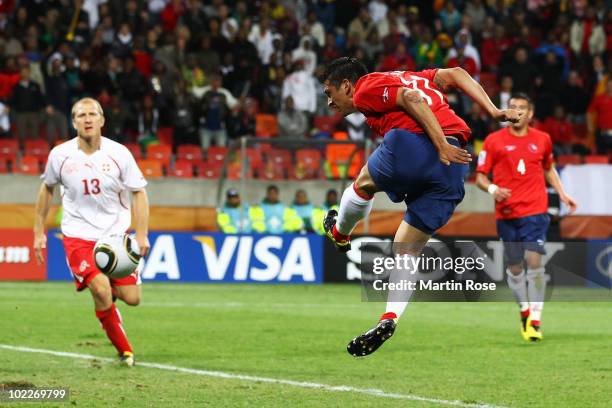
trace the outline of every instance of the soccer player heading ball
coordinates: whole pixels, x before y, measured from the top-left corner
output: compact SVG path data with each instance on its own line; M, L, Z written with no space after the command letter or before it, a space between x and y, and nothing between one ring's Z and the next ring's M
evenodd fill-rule
M324 222L326 233L340 251L350 250L350 234L357 223L369 213L372 207L374 194L383 190L393 202L405 202L408 208L394 238L394 243L406 243L395 247L396 253L418 257L431 235L448 221L458 203L462 201L464 194L464 178L471 156L463 148L471 133L465 122L450 109L444 91L450 87L461 89L483 108L493 118L500 121L518 121L521 113L513 109L501 110L496 107L479 84L463 68L434 69L417 72L401 71L368 73L364 65L356 58L344 57L332 62L327 68L322 79L329 106L346 115L359 111L366 116L367 122L374 131L384 136L383 142L371 156L353 184L343 192L338 212L330 210ZM412 291L389 291L386 310L375 327L349 342L347 349L352 356L363 356L372 353L386 340L393 335L397 321L407 306ZM400 281L405 271L393 270L389 282Z
M38 261L43 262L43 251L46 246L45 222L56 185L61 185L63 192L62 197L63 213L61 226L66 257L78 291L89 288L95 305L95 313L107 335L117 350L121 361L128 366L134 365L134 353L123 328L120 314L114 303L114 296L128 304L135 306L139 304L141 295L139 270L124 278L110 279L96 268L92 252L97 239L110 234L123 234L131 225L130 199L128 192L132 193L136 230L135 239L143 257L150 247L147 239L149 207L145 188L146 182L133 157L125 146L101 136L101 130L104 124L103 110L96 100L86 97L75 103L72 109L72 120L78 136L58 146L50 152L36 203L36 214L34 230L34 250Z
M487 136L478 158L477 177L476 182L481 189L490 193L495 200L498 235L504 243L505 257L508 264L507 272L507 282L519 304L521 316L521 333L524 339L530 341L538 341L542 339L540 324L546 285L546 277L544 268L541 263L541 255L545 253L544 244L549 223L547 194L545 178L559 194L560 200L568 207L570 213L576 209L576 201L565 193L558 174L553 164L552 144L550 135L528 126L534 112L533 105L527 94L513 94L509 101L509 107L523 113L519 121ZM493 171L493 184L488 178L489 171ZM523 260L527 262L527 273L524 272Z

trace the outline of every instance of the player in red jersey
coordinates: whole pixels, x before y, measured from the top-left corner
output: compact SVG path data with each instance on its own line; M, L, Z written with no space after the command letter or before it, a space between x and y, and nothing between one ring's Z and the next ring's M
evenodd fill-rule
M370 212L375 192L384 191L394 203L404 201L408 208L393 242L406 244L394 249L405 256L418 257L433 233L445 224L464 195L464 176L471 156L463 148L471 133L466 123L449 108L444 92L449 86L461 89L494 118L501 121L518 120L518 113L512 110L499 110L492 102L480 85L462 68L424 70L420 72L399 71L367 73L366 68L356 58L344 57L332 62L327 68L322 79L329 106L346 115L358 111L364 114L373 130L384 136L383 142L370 157L352 186L346 189L342 196L339 211L330 210L324 222L326 233L340 251L350 250L350 234L357 223ZM397 321L407 306L412 291L389 291L386 310L375 327L349 342L347 349L353 356L364 356L373 352L394 333ZM391 270L389 282L404 280L405 276L414 277L417 271Z
M93 248L98 239L108 234L123 234L131 225L130 192L134 207L136 238L142 256L146 255L150 245L147 237L149 207L145 188L147 184L132 155L125 146L100 135L104 122L103 110L97 100L85 98L76 102L72 109L72 120L78 136L55 147L50 153L36 203L34 233L34 250L38 262L43 262L43 251L46 246L45 223L56 184L61 186L63 213L61 226L66 257L78 291L88 288L92 294L96 315L103 329L117 350L123 364L129 366L134 365L134 354L122 325L121 316L114 303L114 296L133 306L139 305L141 293L139 271L121 279L110 279L98 270L93 259Z
M526 94L514 94L509 101L509 108L523 113L520 120L510 126L492 133L486 138L478 159L476 184L483 190L493 195L495 202L498 234L504 243L507 265L507 281L519 305L521 314L521 333L524 339L530 341L537 341L542 339L540 324L547 277L541 262L541 255L545 253L544 244L549 223L548 208L548 199L545 180L558 192L560 199L569 209L570 214L576 209L576 202L565 193L558 174L553 164L552 143L549 134L528 126L534 112L532 102ZM492 170L493 182L489 180L488 175ZM524 271L524 259L527 265L527 272Z

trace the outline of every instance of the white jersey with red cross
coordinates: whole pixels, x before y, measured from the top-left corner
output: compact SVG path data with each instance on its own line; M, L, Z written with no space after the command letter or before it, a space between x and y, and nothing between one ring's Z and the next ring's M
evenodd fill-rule
M124 146L105 137L101 138L100 148L92 154L87 154L78 147L77 137L57 146L51 150L42 179L47 186L54 186L60 183L63 211L61 229L64 236L89 240L97 240L106 234L122 234L130 227L131 217L129 192L143 189L147 183L129 150Z

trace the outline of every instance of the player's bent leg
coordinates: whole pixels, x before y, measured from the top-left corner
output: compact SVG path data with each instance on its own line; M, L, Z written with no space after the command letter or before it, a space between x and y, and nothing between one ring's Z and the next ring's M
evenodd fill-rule
M139 305L141 298L141 287L138 285L128 285L124 286L115 286L112 288L116 291L117 297L127 304L131 306L135 306Z
M128 340L124 329L122 325L122 320L118 309L112 301L112 293L109 279L104 274L98 274L92 279L88 285L94 300L96 316L100 322L109 339L116 349L123 364L127 366L134 366L134 357L132 348Z
M324 219L324 229L327 235L340 252L347 252L350 248L350 234L359 221L369 214L372 208L374 195L378 190L370 175L366 164L362 169L356 181L350 186L343 193L338 211L331 209Z

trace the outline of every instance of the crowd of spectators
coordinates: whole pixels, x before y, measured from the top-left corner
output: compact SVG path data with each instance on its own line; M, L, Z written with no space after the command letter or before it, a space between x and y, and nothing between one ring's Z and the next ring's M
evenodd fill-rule
M435 67L462 67L481 83L503 109L511 92L527 92L535 100L537 125L551 133L557 153L608 151L612 145L612 8L609 0L445 0L263 0L259 1L201 0L10 0L0 2L0 134L21 139L37 137L41 128L50 140L69 137L71 103L85 95L99 99L106 115L105 135L120 141L154 140L160 127L174 127L174 144L224 145L239 136L255 134L255 118L258 113L277 114L280 138L326 137L312 128L316 117L331 115L316 78L323 66L338 56L351 55L361 58L370 70L417 70ZM496 127L465 96L450 93L449 103L472 127L477 142ZM353 138L369 137L360 114L338 123Z

